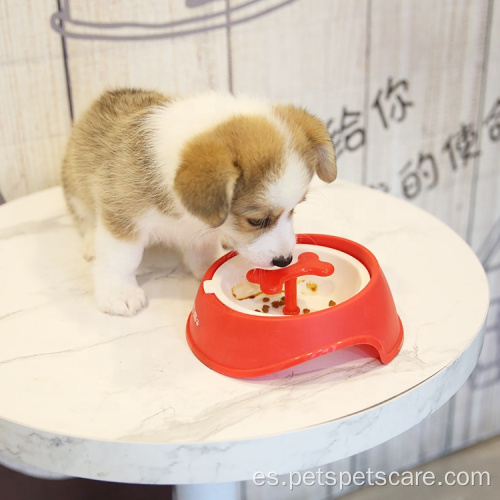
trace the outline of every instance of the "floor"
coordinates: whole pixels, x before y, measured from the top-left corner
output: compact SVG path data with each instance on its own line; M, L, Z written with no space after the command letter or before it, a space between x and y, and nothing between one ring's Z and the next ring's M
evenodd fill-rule
M475 472L488 472L490 485L478 485L480 478L476 476L476 485L450 486L443 485L427 486L422 484L418 486L403 485L395 486L372 486L344 496L342 500L403 500L426 500L431 497L435 500L490 500L497 497L500 483L500 436L498 437L427 464L412 471L415 478L415 471L422 471L421 478L424 471L431 471L437 482L441 481L449 471L455 473L460 482L465 482L467 478L464 474ZM80 479L52 480L39 479L21 474L0 466L0 500L93 500L97 498L106 498L106 500L172 500L172 490L171 486L136 485L118 484ZM487 477L483 475L483 482L486 483Z

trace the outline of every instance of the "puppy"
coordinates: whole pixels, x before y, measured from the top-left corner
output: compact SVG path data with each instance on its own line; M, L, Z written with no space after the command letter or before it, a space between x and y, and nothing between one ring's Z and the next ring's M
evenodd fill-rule
M182 251L185 265L200 280L210 264L231 247L257 267L287 266L295 243L292 219L294 207L304 199L314 172L325 182L332 182L336 177L335 153L328 133L323 123L308 112L290 105L280 105L228 94L211 93L183 98L170 98L156 92L123 89L107 92L98 99L74 126L63 163L62 179L67 204L84 238L86 258L94 260L94 291L98 307L104 312L117 315L133 315L147 304L145 293L137 284L135 272L141 261L144 248L155 243L174 245Z

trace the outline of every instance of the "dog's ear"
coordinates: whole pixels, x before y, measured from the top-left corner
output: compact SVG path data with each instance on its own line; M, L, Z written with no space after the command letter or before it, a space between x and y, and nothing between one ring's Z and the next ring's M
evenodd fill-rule
M299 130L304 134L314 154L314 168L316 173L321 180L329 183L334 181L337 176L336 158L332 141L323 122L319 119L305 110L291 105L277 105L275 108L278 114L288 125L293 133Z
M174 180L174 190L187 210L205 222L212 227L218 227L226 220L230 208L236 182L241 172L234 162L230 151L224 143L212 134L202 134L188 143L181 156L181 161Z

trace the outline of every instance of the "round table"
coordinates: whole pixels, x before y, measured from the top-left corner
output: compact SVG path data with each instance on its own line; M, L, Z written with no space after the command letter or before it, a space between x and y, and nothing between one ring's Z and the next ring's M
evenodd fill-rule
M204 366L191 352L185 340L185 326L199 283L184 271L177 254L154 247L145 256L137 277L149 296L149 307L133 318L115 317L101 313L93 303L90 264L81 257L82 243L65 207L59 186L0 206L0 457L64 475L131 483L196 485L178 488L179 498L209 498L210 484L261 478L268 472L284 473L313 467L350 456L377 445L415 425L446 402L466 380L478 360L483 339L482 328L489 304L486 276L476 256L458 235L431 215L402 200L376 190L341 181L326 186L318 181L312 187L307 200L296 209L295 231L333 234L360 242L375 254L388 280L405 332L403 348L391 363L384 365L359 346L330 353L282 372L255 379L234 379L217 373Z

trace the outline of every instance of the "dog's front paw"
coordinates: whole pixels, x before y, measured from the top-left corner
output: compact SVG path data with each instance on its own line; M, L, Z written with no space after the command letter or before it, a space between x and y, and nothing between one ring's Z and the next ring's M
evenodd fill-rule
M119 286L97 290L95 294L98 306L100 310L108 314L124 316L130 316L134 315L147 305L147 298L145 292L138 286L127 285L123 286Z

